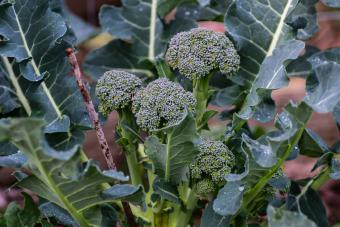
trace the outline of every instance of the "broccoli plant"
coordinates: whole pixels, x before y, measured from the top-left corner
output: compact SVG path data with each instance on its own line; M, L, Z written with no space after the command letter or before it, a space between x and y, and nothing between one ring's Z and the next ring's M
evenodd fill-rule
M305 226L329 226L325 208L317 190L330 179L340 180L340 156L339 141L331 146L309 127L314 112L332 114L338 127L340 123L340 51L338 47L322 50L305 44L318 30L315 6L319 0L239 0L235 1L213 0L207 1L123 0L121 6L103 5L99 14L102 32L95 30L69 11L61 0L0 0L0 167L12 170L17 182L11 187L24 189L24 208L12 201L0 215L0 226L78 226L128 226L159 227L216 226L220 227L267 226L272 227ZM271 96L273 91L286 87L293 77L301 77L306 82L305 97L297 102L291 101L278 111ZM285 174L285 161L296 159L300 155L312 157L316 160L310 178L294 181ZM102 166L88 154L95 148L83 147L86 130L95 130L99 145L107 165ZM74 52L78 46L88 47L108 34L112 36L106 44L88 52L81 67L88 77L83 77ZM111 129L122 152L112 150L102 127L109 116L114 116L117 124ZM225 33L199 27L202 21L212 21L224 27ZM334 8L339 7L338 0L321 0L322 3ZM272 124L257 131L253 126L254 121Z

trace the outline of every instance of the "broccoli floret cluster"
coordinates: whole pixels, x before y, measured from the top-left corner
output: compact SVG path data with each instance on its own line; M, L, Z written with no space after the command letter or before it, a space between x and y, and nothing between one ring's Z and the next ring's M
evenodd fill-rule
M174 69L179 69L179 72L191 80L198 79L207 75L213 70L218 69L225 74L229 74L237 71L240 63L240 58L231 41L222 33L200 28L196 28L186 32L181 32L175 35L171 40L165 57L168 64Z
M188 111L194 113L196 102L191 92L186 92L180 84L172 82L165 78L160 78L150 83L143 89L139 90L133 98L132 109L133 113L135 114L137 125L141 128L148 131L153 131L158 129L176 124L183 118L184 114Z
M233 154L226 145L219 141L207 140L203 140L198 146L200 153L196 157L194 161L190 166L190 177L192 181L196 184L196 188L198 194L202 196L208 195L213 192L225 183L225 175L230 174L231 170L235 163L235 159Z
M104 73L104 74L98 81L96 88L96 95L100 102L99 107L99 111L105 115L107 115L113 111L125 108L131 104L132 97L136 92L142 85L142 81L136 76L132 74L122 71L112 70Z

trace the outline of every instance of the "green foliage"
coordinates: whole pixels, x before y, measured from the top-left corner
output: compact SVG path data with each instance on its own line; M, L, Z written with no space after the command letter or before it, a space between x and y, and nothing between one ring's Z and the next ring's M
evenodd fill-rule
M100 112L106 115L110 113L115 110L123 109L131 105L132 98L137 91L142 85L142 81L136 76L132 74L121 71L112 70L104 73L104 74L98 81L96 87L96 95L100 102L99 109Z
M121 6L102 6L99 17L102 30L112 35L112 41L86 55L83 67L85 71L97 84L97 89L90 91L98 97L93 101L105 116L116 109L118 113L117 142L124 152L129 178L117 170L102 171L96 161L88 160L82 149L84 130L91 129L90 119L75 81L69 74L70 69L64 50L84 41L97 32L70 13L63 1L55 0L3 0L0 4L0 157L0 166L15 168L16 186L29 190L38 197L37 205L26 195L24 209L12 202L0 219L0 226L60 225L71 226L122 226L135 222L140 226L163 226L186 227L193 224L202 209L201 226L328 226L326 212L317 191L329 178L340 180L339 142L329 147L318 134L306 127L313 112L331 112L339 125L340 101L339 88L340 48L321 50L304 44L317 32L315 0L176 0L172 1L154 0L123 0ZM288 104L275 118L275 128L258 133L247 126L248 120L253 119L264 122L272 119L275 112L275 104L271 98L272 91L285 87L293 75L306 78L306 96L302 102ZM314 177L293 183L281 172L284 161L295 159L299 153L318 159L312 170L321 169ZM225 23L226 34L196 27L201 20L212 20ZM209 109L212 104L225 109L223 118L231 121L216 124L221 131L226 124L225 134L215 131L209 121L222 109ZM336 8L337 1L323 0L325 4ZM168 12L174 12L174 20L167 16ZM214 136L214 140L202 139Z
M40 212L37 206L29 195L25 193L23 193L23 194L25 201L25 205L23 209L20 209L18 205L14 202L10 203L8 206L4 215L5 222L7 227L24 226L33 226L36 224L40 223L40 221L41 217Z
M193 29L187 32L182 32L175 35L170 41L168 49L165 56L167 63L174 69L178 68L180 73L191 80L200 78L208 75L213 69L219 69L223 74L228 74L236 72L240 63L239 56L230 40L222 33L218 33L207 29Z

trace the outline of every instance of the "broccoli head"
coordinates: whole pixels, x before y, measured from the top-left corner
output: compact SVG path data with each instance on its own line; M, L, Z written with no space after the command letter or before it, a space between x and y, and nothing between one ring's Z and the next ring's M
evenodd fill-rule
M139 90L133 98L132 110L135 115L138 126L145 130L152 131L178 123L183 117L186 111L194 112L196 104L196 102L191 92L188 92L183 89L180 84L172 82L165 78L160 78L150 83L143 89Z
M171 40L165 57L168 64L174 69L179 69L179 72L191 80L198 79L207 75L213 70L218 69L223 73L228 74L232 73L238 70L240 62L240 58L231 41L222 33L200 28L196 28L186 32L181 32L175 35Z
M226 145L219 141L208 140L204 140L198 146L200 153L196 157L194 161L190 166L190 177L192 181L196 184L197 192L198 194L203 196L212 193L222 185L225 183L225 175L229 174L235 162L235 159L233 154Z
M133 95L135 94L137 90L141 88L143 82L138 77L132 74L122 71L112 70L104 73L104 74L98 81L96 88L96 95L100 102L99 107L99 111L105 115L107 115L113 111L125 108L131 104L131 100Z

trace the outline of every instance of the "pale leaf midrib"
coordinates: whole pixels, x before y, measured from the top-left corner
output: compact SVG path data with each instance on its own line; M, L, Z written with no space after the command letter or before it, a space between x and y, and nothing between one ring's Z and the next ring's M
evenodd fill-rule
M155 37L156 29L157 11L157 0L152 0L151 5L150 25L149 36L149 42L148 53L148 57L150 61L154 61L155 57Z
M15 19L17 23L21 39L22 39L23 44L28 56L29 56L31 63L36 75L41 75L39 68L38 68L32 55L29 48L20 23L17 13L13 7L15 18ZM58 117L59 118L63 117L62 116L62 114L51 94L45 82L43 81L41 84L44 92L48 98L50 102Z
M274 50L277 46L280 39L280 36L283 28L285 24L285 20L288 15L289 11L289 9L293 1L294 0L288 0L286 5L284 9L282 14L281 14L279 23L273 36L273 38L269 47L268 51L266 55L266 57L268 57L272 55Z

